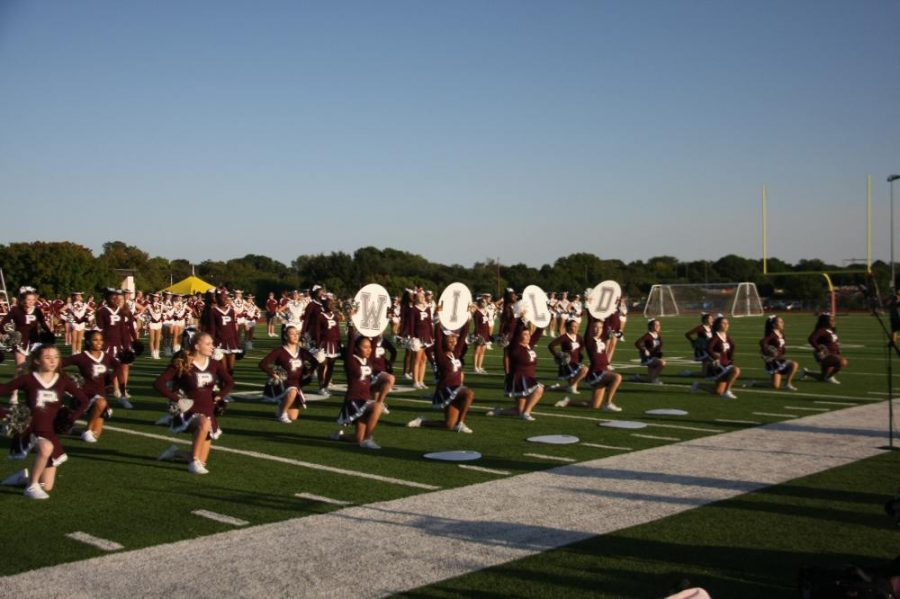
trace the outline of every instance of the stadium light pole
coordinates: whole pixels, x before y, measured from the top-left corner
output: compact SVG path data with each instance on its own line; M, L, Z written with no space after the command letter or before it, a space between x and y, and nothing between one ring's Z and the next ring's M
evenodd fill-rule
M891 280L891 288L895 296L896 295L897 289L895 277L894 248L894 181L900 179L900 175L896 174L892 174L886 179L890 186L890 224L891 228L890 241Z

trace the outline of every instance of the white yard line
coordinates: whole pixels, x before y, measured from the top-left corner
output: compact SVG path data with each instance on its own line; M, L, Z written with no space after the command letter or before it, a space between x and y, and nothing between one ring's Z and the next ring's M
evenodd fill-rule
M605 449L627 451L632 451L632 448L619 446L608 445L585 442L582 442L581 445L589 447Z
M116 542L94 536L83 532L77 531L64 535L68 538L94 547L108 552L117 551L124 549L124 546Z
M193 510L191 513L197 516L212 520L221 523L236 526L245 526L249 524L249 522L241 519L229 516L206 510Z
M713 421L723 423L736 424L759 425L763 423L758 421L734 419L716 419Z
M819 408L811 407L793 406L785 405L784 408L792 410L809 411L818 412L822 412L829 411L829 408Z
M524 456L563 462L571 463L576 461L575 459L558 456L549 455L536 453L523 453Z
M304 492L300 492L293 495L298 498L324 503L341 506L346 506L354 504L350 501L339 500Z
M792 414L779 413L757 412L752 412L753 415L773 417L788 418L796 418L799 416Z
M510 475L511 472L503 470L489 468L471 465L465 464L459 464L458 467L463 469L480 472L493 474L504 475Z
M663 436L659 436L651 435L636 433L632 433L631 436L634 437L655 440L662 440L667 441L678 442L682 440L680 438Z
M368 473L339 468L253 451L225 447L216 444L211 446L213 450L282 463L300 467L367 479L431 491L441 489L437 486ZM191 442L174 437L136 431L107 425L103 428L107 430L148 438L161 440L172 443L192 444Z
M848 406L852 406L857 405L852 403L844 402L837 402L831 401L819 400L812 403L826 405Z

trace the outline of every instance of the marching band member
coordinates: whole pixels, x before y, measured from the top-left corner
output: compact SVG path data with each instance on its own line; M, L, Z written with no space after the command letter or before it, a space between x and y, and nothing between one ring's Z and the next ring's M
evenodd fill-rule
M578 384L588 375L588 368L582 364L582 340L578 334L578 325L575 320L569 320L565 326L565 333L549 343L548 349L553 356L559 366L559 379L565 381L568 385L568 393L578 394Z
M191 310L185 302L182 294L175 294L171 305L170 318L170 331L173 352L178 352L181 348L181 339Z
M603 322L594 320L590 326L584 338L584 346L590 361L590 371L586 379L586 384L593 388L591 401L571 402L570 398L566 397L556 403L554 407L566 407L572 405L576 405L598 409L605 412L622 412L621 408L614 403L615 397L622 380L621 374L610 370L608 353L603 340ZM605 397L608 388L609 396Z
M143 313L144 320L147 322L148 332L148 337L151 353L151 357L156 360L160 359L160 353L163 323L165 316L164 307L160 301L160 294L154 292L149 295L150 302L146 307Z
M400 296L393 296L392 304L389 310L389 318L391 325L392 336L397 337L400 331L401 317L401 309Z
M299 290L295 290L290 293L290 298L285 300L281 313L287 324L291 324L299 329L302 332L305 325L304 316L308 305L303 300L302 295Z
M347 390L337 422L342 426L355 424L355 441L362 449L378 449L382 448L372 438L382 411L383 403L375 401L372 396L371 386L372 382L372 371L369 361L372 351L371 339L360 334L352 345L352 354L349 350L344 362L347 384ZM331 438L341 438L339 433Z
M562 291L560 297L557 302L557 316L558 333L554 332L558 336L565 334L565 327L566 317L569 307L568 291Z
M216 417L224 411L223 398L230 393L234 382L225 365L213 358L215 347L212 336L207 333L198 333L191 339L189 346L176 354L168 368L155 381L154 388L172 403L174 415L170 429L174 432L190 432L194 436L191 454L180 450L177 445L172 445L160 455L159 460L169 460L178 457L189 460L188 471L193 474L208 474L207 463L212 441L219 438L222 433ZM180 404L179 390L193 403L183 409Z
M708 352L708 344L712 337L712 329L713 315L709 313L702 313L700 317L700 324L686 332L684 336L689 342L693 348L694 358L694 362L701 362L701 376L707 377L709 374L711 359Z
M302 388L305 379L311 370L311 365L316 363L315 357L306 349L300 346L300 330L294 325L289 323L284 325L281 336L283 344L270 352L259 362L259 368L268 374L273 388L280 387L283 391L275 398L280 402L276 412L276 419L283 423L290 424L299 418L300 410L306 408L306 403ZM284 373L277 373L274 367L280 367Z
M733 340L728 333L730 322L725 316L720 315L713 321L712 328L713 335L709 342L707 350L712 360L709 373L715 380L709 391L726 399L736 399L737 397L731 390L740 374L740 369L734 364L733 359L735 348ZM696 381L692 386L692 392L705 387Z
M444 420L428 420L418 417L407 423L407 427L413 428L424 427L443 427L448 430L470 434L474 432L465 424L465 420L474 399L474 391L463 385L464 379L463 367L458 350L459 335L454 331L445 331L439 323L435 328L436 346L440 349L436 353L438 383L432 399L432 408L444 410Z
M111 410L107 413L108 403L106 396L106 390L113 378L119 378L120 385L124 388L124 383L121 379L122 365L117 359L104 351L104 341L102 332L94 330L88 334L85 345L85 351L65 358L62 362L62 367L76 366L85 381L81 388L89 399L89 404L86 409L91 410L87 429L81 434L81 439L88 443L96 443L102 433L104 421L104 417L111 414Z
M808 341L814 350L814 358L820 366L820 373L812 373L804 368L801 379L807 377L833 384L840 384L835 375L848 365L847 359L841 355L840 347L836 333L835 318L831 313L823 313L818 316L815 330L810 334Z
M635 346L639 353L641 365L646 366L648 370L648 379L649 383L659 385L663 384L659 377L660 373L666 366L666 362L663 358L663 341L661 337L661 324L659 320L651 318L648 322L648 331L635 342Z
M0 394L7 394L20 390L24 392L26 404L31 411L30 446L25 449L26 453L32 447L36 449L36 454L24 493L25 497L33 499L48 499L55 482L56 468L67 460L67 456L57 436L56 429L57 417L63 407L64 394L68 394L75 398L77 405L66 417L66 427L70 427L87 408L88 400L84 392L68 377L61 372L59 351L53 345L38 345L31 351L29 373L21 374L6 384L0 384ZM23 479L28 471L23 471Z
M513 397L516 401L516 407L501 409L494 409L487 412L487 416L516 416L527 421L535 421L531 413L533 408L540 401L545 387L536 378L537 354L530 345L531 333L528 328L523 328L507 348L510 378L510 389Z
M235 312L235 323L238 335L239 343L241 347L246 347L244 343L245 339L244 335L246 331L246 302L243 296L243 290L235 289L233 293L232 306Z
M86 329L91 322L94 316L93 310L83 300L83 292L76 291L72 293L72 300L64 309L64 314L71 331L70 335L72 355L82 351L83 342Z
M260 310L254 303L255 298L253 294L248 294L245 303L245 320L244 324L245 334L245 350L249 351L253 349L253 343L255 336L255 326L261 314Z
M96 321L98 329L102 332L104 341L104 351L121 362L121 377L114 379L114 393L123 409L133 409L127 389L129 366L121 355L126 351L130 352L132 344L136 337L132 315L125 305L121 289L107 288L106 293L106 302L96 311Z
M787 377L785 388L791 391L798 390L793 384L793 378L799 369L799 365L796 361L785 359L785 352L786 341L784 335L784 321L780 316L772 315L766 319L764 327L764 336L760 341L761 355L764 361L766 370L771 378L771 384L774 389L780 389L783 375Z

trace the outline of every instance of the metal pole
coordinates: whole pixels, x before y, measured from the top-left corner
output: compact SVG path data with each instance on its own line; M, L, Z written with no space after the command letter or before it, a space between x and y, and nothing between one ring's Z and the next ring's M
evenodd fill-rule
M762 192L762 259L763 275L767 274L767 186L764 185Z
M890 225L891 229L890 234L890 251L891 273L891 289L896 296L897 289L895 277L894 248L894 191L894 181L900 179L900 175L894 174L886 178L890 186Z

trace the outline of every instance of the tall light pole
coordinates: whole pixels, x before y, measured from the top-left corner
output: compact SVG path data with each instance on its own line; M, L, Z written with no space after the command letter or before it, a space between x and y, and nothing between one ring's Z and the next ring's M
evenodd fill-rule
M891 228L890 241L891 280L891 289L896 296L897 290L895 275L894 256L894 192L894 181L900 179L900 175L896 174L892 174L886 179L890 186L890 224Z

